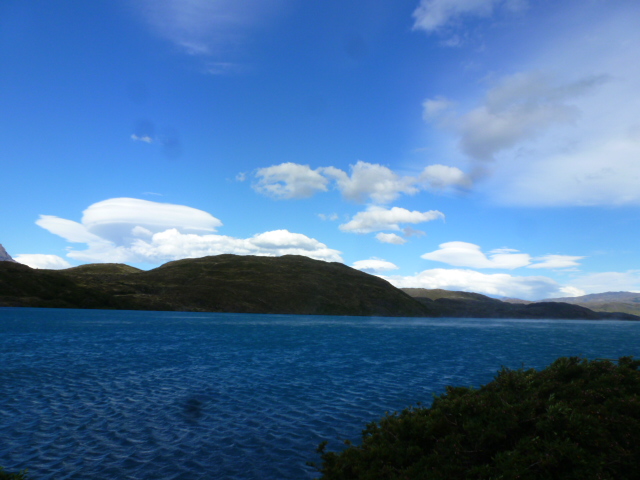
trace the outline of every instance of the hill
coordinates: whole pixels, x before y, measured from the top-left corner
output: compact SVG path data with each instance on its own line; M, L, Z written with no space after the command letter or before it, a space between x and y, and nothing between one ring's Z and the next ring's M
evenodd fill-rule
M0 305L50 307L227 312L387 316L432 316L430 309L383 280L338 263L329 263L300 256L269 257L220 255L171 262L149 271L142 271L125 265L109 264L86 265L59 271L37 270L18 264L0 265Z
M559 302L582 306L598 312L622 312L634 315L640 315L640 293L628 292L604 292L606 293L591 294L575 297L569 297L553 298L542 300L540 302ZM514 303L534 303L512 298L504 299L505 302Z
M499 300L483 295L471 292L450 291L438 289L405 288L401 289L425 305L430 305L439 312L439 316L473 318L520 318L583 319L591 320L600 319L615 319L636 320L640 318L621 311L596 312L585 306L558 301L558 302L545 301L537 302L513 302Z
M301 256L263 257L225 254L170 262L147 272L123 264L92 264L61 270L37 270L15 262L0 262L0 306L220 312L253 313L423 317L534 318L591 319L617 318L640 319L631 315L596 312L582 306L556 302L514 305L474 293L439 290L412 289L400 290L380 278L354 269L340 263L330 263Z

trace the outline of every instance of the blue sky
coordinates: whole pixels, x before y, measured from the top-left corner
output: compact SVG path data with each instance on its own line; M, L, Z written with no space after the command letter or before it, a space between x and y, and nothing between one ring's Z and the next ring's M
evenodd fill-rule
M227 253L258 255L298 254L343 263L386 278L396 286L469 290L491 295L535 299L622 290L640 291L638 232L640 184L640 3L621 0L395 0L324 1L276 0L110 0L50 2L6 0L0 6L0 130L2 185L0 242L16 260L37 268L64 268L85 263L119 262L147 269L175 259Z

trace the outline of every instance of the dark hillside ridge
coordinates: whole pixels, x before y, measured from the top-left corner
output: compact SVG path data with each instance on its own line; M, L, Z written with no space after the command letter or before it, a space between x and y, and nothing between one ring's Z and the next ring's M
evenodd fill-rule
M0 262L0 306L220 312L248 313L418 317L536 318L591 319L618 318L639 320L633 315L598 313L580 306L563 303L537 303L529 305L514 305L473 293L418 289L399 290L385 280L338 263L325 262L302 256L263 257L226 254L171 262L149 271L143 271L123 264L92 264L61 270L37 270L15 262Z
M585 307L598 312L621 312L636 315L640 315L640 293L634 292L603 292L605 293L591 294L575 297L571 297L553 298L542 300L542 302L562 302ZM539 303L537 302L529 302L517 299L504 299L505 302L514 303Z
M221 255L170 262L150 271L141 271L128 266L115 264L89 265L56 271L48 270L34 270L19 264L13 269L0 267L0 306L19 306L189 311L380 316L433 316L435 312L382 279L337 263L329 263L301 256L263 257L252 256Z
M510 318L533 319L537 318L558 319L575 319L596 320L605 319L640 320L638 316L622 312L596 312L584 306L560 302L539 302L513 303L505 302L476 293L452 291L437 289L403 288L403 290L424 304L435 307L439 312L439 316L471 318Z

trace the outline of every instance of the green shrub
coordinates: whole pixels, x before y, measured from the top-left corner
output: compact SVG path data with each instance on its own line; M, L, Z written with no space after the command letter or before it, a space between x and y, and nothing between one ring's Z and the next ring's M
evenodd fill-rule
M628 357L620 358L617 363L607 360L593 361L572 357L558 359L543 371L502 369L492 382L478 389L471 388L447 387L445 394L435 398L431 407L409 408L368 425L362 433L362 445L350 445L339 453L325 451L326 441L318 448L323 462L318 468L324 480L504 479L576 479L640 479L640 362Z
M3 467L0 467L0 480L27 480L28 478L26 475L26 471L27 470L16 473L9 473L4 471Z

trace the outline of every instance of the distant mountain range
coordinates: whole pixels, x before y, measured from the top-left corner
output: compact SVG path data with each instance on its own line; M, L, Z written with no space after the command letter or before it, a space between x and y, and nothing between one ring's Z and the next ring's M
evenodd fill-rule
M382 279L340 264L315 260L302 256L263 257L226 255L214 256L170 262L152 270L144 271L122 264L92 264L61 270L39 270L14 262L0 262L0 306L29 307L118 309L254 313L420 317L541 318L590 319L618 319L640 320L637 316L621 313L596 312L583 306L560 302L546 302L519 304L505 302L474 293L419 289L398 289Z
M596 311L581 304L547 300L531 302L514 299L503 301L476 293L435 289L403 288L402 290L426 305L434 305L445 316L480 318L547 318L554 319L571 318L594 319L640 319L634 315L620 311Z
M0 244L0 261L15 262L15 261L6 251L4 247Z
M561 302L585 307L600 312L622 312L640 316L640 293L626 292L604 292L606 293L591 294L575 297L567 297L546 299L538 302ZM517 304L523 304L538 303L523 300L507 298L502 301Z

